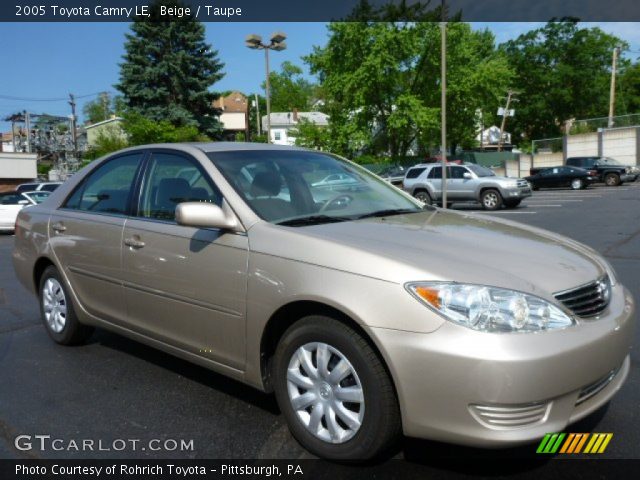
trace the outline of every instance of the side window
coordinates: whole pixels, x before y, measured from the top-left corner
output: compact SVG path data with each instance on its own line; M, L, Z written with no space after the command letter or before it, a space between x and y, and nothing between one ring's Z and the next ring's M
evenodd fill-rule
M16 205L18 204L20 200L25 200L25 198L18 194L6 194L8 195L4 195L0 196L0 204L5 205Z
M143 185L141 198L137 216L147 218L170 221L175 221L175 209L178 203L193 201L214 203L220 205L222 197L219 191L203 170L199 166L195 160L176 154L159 152L153 154L148 164Z
M281 132L279 131L275 131L274 134L274 140L281 140Z
M451 179L463 179L464 177L464 173L468 172L465 168L461 167L451 167L450 172L451 170Z
M92 212L126 215L129 198L137 169L143 156L143 152L119 157L111 160L99 167L86 178L82 182L64 204L64 208Z
M408 179L412 179L417 178L421 174L427 169L424 167L420 167L416 168L411 168L406 174L406 178Z
M433 179L441 179L442 177L442 167L436 167L432 168L428 175L428 178Z

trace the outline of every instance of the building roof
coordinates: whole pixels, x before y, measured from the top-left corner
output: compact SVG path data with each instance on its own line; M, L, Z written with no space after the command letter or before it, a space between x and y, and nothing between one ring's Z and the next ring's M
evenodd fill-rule
M248 110L248 101L245 95L238 91L232 91L229 95L220 97L213 102L213 107L221 109L225 113L246 113Z
M114 122L119 122L123 121L123 118L119 117L113 117L111 118L103 121L88 125L86 125L83 127L85 130L89 129L106 124Z
M272 112L270 115L271 126L293 126L299 122L293 119L297 115L297 119L304 119L314 124L322 126L328 126L329 115L321 112L313 111L311 112ZM263 124L266 124L267 115L263 115L262 120Z

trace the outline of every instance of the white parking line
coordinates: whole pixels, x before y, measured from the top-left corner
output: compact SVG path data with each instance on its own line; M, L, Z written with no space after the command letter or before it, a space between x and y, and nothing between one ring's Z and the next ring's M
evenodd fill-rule
M564 205L558 204L535 204L530 206L537 208L540 207L561 207ZM529 205L528 203L527 205Z
M581 199L560 199L564 202L582 202L585 200ZM542 199L535 200L537 199L530 199L532 200L526 199L528 200L523 200L528 204L533 201L534 202L539 201L537 202L546 201Z
M485 211L473 212L476 213L489 215L498 214L536 214L537 212L526 211L514 210L504 210L500 211Z

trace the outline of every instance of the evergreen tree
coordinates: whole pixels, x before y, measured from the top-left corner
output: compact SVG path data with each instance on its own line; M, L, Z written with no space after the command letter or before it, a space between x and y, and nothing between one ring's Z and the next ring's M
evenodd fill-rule
M150 7L150 17L140 17L135 19L126 37L124 61L121 65L120 82L116 87L123 94L129 110L155 121L166 121L177 127L196 127L201 133L213 138L218 137L222 129L218 116L219 112L212 106L217 95L208 89L223 77L222 69L223 65L218 59L217 54L205 41L203 24L192 17L183 17L168 22L160 17L160 7L181 4L175 0L157 0Z

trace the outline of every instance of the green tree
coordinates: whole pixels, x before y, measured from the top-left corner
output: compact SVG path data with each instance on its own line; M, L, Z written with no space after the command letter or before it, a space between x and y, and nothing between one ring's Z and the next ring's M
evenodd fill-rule
M290 134L295 137L295 144L298 146L320 150L325 150L332 151L334 146L332 140L331 127L319 126L302 117L299 121L296 127Z
M303 70L289 61L284 61L279 72L271 72L269 77L270 81L271 101L271 110L274 112L282 112L291 111L295 109L302 111L310 110L314 100L315 86L303 77ZM265 83L264 81L261 88L265 89Z
M350 156L357 152L403 156L410 150L423 152L439 144L440 116L440 33L438 24L433 22L349 22L329 24L330 39L324 48L315 47L313 53L306 58L312 72L318 75L326 100L325 112L329 113L333 139L338 152ZM454 150L457 145L472 146L476 132L476 110L495 111L503 94L510 83L512 74L504 56L496 50L493 35L487 31L476 32L466 23L451 23L448 27L448 128L450 145Z
M176 126L166 120L159 121L145 117L136 112L131 112L125 115L122 127L127 136L129 145L141 145L155 143L171 143L195 141L204 141L208 139L201 134L196 126L192 125L188 125Z
M124 96L128 108L152 120L168 122L176 127L193 127L212 138L218 137L222 130L217 111L213 106L213 100L218 96L208 89L223 77L222 69L223 65L218 59L217 54L205 41L203 24L192 17L184 17L170 21L163 21L160 16L160 5L180 5L177 0L156 0L150 7L150 17L140 17L135 19L126 37L124 61L121 65L120 82L116 87Z
M83 107L83 112L85 120L85 123L93 124L110 118L114 115L123 115L125 108L124 100L122 96L114 96L106 92L101 92L97 98L86 103Z
M519 93L516 116L509 120L510 130L518 137L522 136L529 140L559 136L563 133L563 123L570 118L582 119L607 116L608 110L612 49L620 44L627 49L626 43L596 27L590 28L581 28L577 21L548 22L544 27L530 31L500 46L516 74L512 85ZM624 68L627 62L623 59L620 65Z
M623 114L640 114L640 62L636 62L636 63L626 68L620 77L619 82L619 94L617 100L617 111Z

